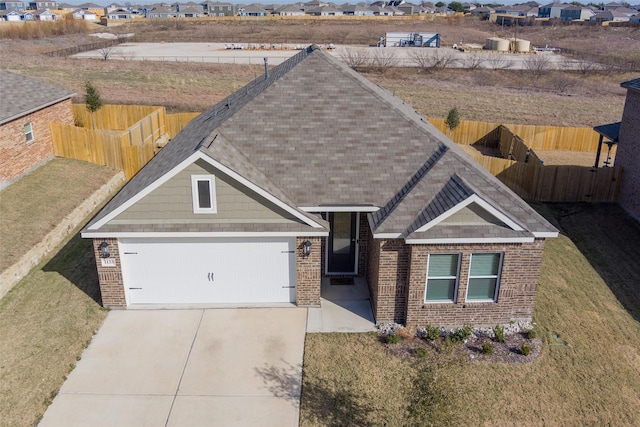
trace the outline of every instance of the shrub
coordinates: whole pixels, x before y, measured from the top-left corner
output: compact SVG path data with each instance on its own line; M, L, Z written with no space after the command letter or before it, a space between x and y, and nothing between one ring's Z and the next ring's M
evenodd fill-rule
M440 330L437 326L432 326L428 324L425 328L426 335L426 339L433 342L434 341L440 337Z
M493 346L490 341L485 340L482 345L482 353L486 355L491 355L493 352Z
M463 326L463 328L459 328L454 331L451 335L451 341L455 343L458 343L463 342L471 336L473 328L473 326L469 324Z
M506 342L505 337L505 333L504 326L500 325L496 325L494 329L495 338L498 343L502 343L504 344Z
M387 343L392 344L397 344L401 342L402 338L398 334L394 333L390 334L386 337L386 339Z
M536 331L532 329L527 331L526 332L526 337L530 340L532 340L536 338L537 336Z
M531 350L531 348L529 344L525 343L523 343L520 348L520 352L522 355L527 356L530 354Z

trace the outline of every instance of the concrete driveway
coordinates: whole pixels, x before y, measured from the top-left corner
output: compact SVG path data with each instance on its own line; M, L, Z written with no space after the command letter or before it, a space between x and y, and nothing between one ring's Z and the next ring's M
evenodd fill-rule
M304 341L307 310L299 308L245 308L241 309L146 310L112 311L43 417L40 426L136 426L298 426Z

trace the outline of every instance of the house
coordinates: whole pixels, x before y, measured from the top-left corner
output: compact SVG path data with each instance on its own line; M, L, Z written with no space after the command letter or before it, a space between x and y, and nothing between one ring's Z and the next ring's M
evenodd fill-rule
M560 20L564 22L575 21L588 21L591 17L595 15L594 11L590 8L582 7L571 5L561 10Z
M112 10L107 12L107 9L105 7L105 11L106 17L110 20L118 20L133 19L136 17L131 12L125 9L118 9Z
M235 4L230 3L226 3L206 1L206 2L201 3L205 12L210 16L236 16L236 8Z
M76 19L81 20L83 19L89 21L97 21L97 15L93 12L88 10L82 9L76 9L71 13L73 18Z
M623 177L618 197L619 204L631 215L640 222L640 142L638 138L640 134L640 77L620 84L627 91L624 109L620 125L615 163L615 166L620 166L624 168Z
M2 166L0 170L0 190L25 174L52 158L54 154L52 138L49 122L54 121L74 125L71 104L71 99L75 94L68 90L45 82L6 71L0 69L0 83L2 98L0 105L0 162Z
M4 10L0 11L0 20L2 20L10 22L18 22L22 20L22 13L19 12L15 10Z
M622 13L617 10L611 10L607 11L604 11L596 14L590 18L590 22L595 22L599 23L608 22L626 22L630 21L630 17L628 14Z
M33 1L28 3L28 9L33 10L55 9L58 9L58 5L57 2L53 1Z
M374 11L368 7L363 5L351 5L349 4L342 7L342 11L344 15L357 16L374 16Z
M41 21L55 21L59 19L59 15L47 9L44 10L40 10L33 12L34 17L38 20Z
M185 9L184 7L178 12L177 13L177 17L182 18L198 18L204 16L204 12L202 9L198 8L186 7Z
M563 9L569 6L569 4L563 3L554 2L543 6L539 6L539 10L538 17L541 18L560 18L562 9Z
M327 6L322 6L314 8L309 9L305 9L305 13L309 15L320 16L342 16L343 14L342 10L334 6L331 5Z
M256 4L252 4L247 6L241 7L238 10L238 16L253 17L260 17L267 16L269 13L260 5Z
M321 281L335 278L366 277L376 320L413 324L463 325L492 325L532 317L545 237L556 237L557 230L405 103L315 46L310 46L199 115L156 155L82 230L83 237L92 239L104 306L117 308L215 304L296 304L303 307L320 305Z
M282 16L304 16L305 14L303 7L300 3L294 4L284 5L278 8L274 12L274 14Z
M176 17L176 13L172 8L162 6L158 6L153 8L152 10L146 12L145 17L151 19L161 19L172 18Z
M20 12L24 11L26 6L27 5L23 2L19 1L2 1L4 2L0 2L0 11L7 11L14 10Z

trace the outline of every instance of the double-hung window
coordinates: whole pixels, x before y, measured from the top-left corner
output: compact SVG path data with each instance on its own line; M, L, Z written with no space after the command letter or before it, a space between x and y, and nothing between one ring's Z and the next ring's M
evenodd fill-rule
M34 139L32 124L31 122L24 124L24 132L26 140L27 143L32 142Z
M427 276L427 280L425 294L425 302L455 302L456 298L460 264L460 254L430 254L428 259Z
M215 186L215 177L211 175L195 175L191 177L192 183L192 189L193 207L194 213L217 213Z
M466 301L497 301L503 253L473 253L471 258Z

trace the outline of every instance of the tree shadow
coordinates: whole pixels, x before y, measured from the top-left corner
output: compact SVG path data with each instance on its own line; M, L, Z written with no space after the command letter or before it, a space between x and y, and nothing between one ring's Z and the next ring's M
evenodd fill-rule
M302 376L302 367L299 365L293 365L281 359L281 362L286 366L280 367L265 364L263 368L255 368L256 372L262 379L269 392L276 397L287 401L297 407L300 400Z
M619 205L611 203L532 203L533 207L569 237L607 285L623 307L636 321L640 321L640 224L627 214Z
M93 252L92 243L90 239L82 239L80 234L76 234L43 266L43 271L50 272L56 272L65 278L97 303L101 305L101 299L99 283Z

